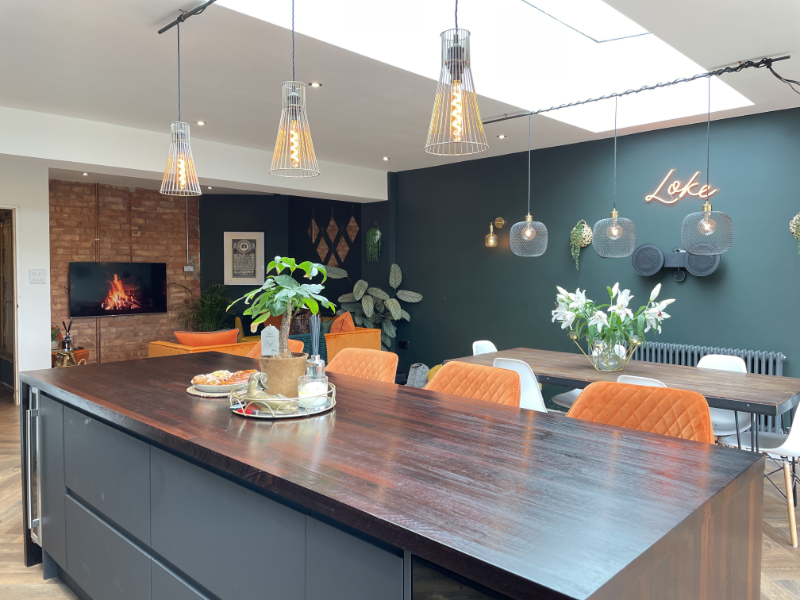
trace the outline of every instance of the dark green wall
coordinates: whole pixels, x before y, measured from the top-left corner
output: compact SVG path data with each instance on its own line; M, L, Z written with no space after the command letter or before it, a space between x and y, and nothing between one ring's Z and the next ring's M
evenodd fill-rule
M546 254L539 258L519 258L510 253L508 235L511 224L523 219L526 211L527 153L521 153L396 174L396 257L404 272L404 286L425 295L424 302L407 307L413 322L401 328L397 339L410 341L410 350L399 350L403 366L419 360L433 366L444 359L470 354L473 340L490 339L501 348L521 346L577 352L560 327L550 321L557 286L587 289L589 298L607 303L605 287L617 283L632 290L636 307L645 302L654 284L663 283L661 298L676 298L659 341L785 352L785 374L800 377L797 319L793 312L800 290L800 258L787 224L799 210L800 109L718 121L711 124L711 184L721 190L712 200L715 209L729 213L734 221L734 242L714 274L701 278L688 275L683 283L674 282L671 269L645 279L634 272L630 259L600 259L591 247L582 250L580 271L576 271L569 252L569 232L580 218L591 224L608 216L612 200L613 139L534 151L532 155L532 214L548 226L550 241ZM705 170L705 124L701 124L621 137L618 143L618 207L637 227L637 245L654 242L667 252L680 245L680 226L685 215L699 210L703 201L689 197L670 207L644 201L673 166L677 178L685 182L696 170ZM508 225L499 232L499 248L488 249L483 244L491 219L504 217Z

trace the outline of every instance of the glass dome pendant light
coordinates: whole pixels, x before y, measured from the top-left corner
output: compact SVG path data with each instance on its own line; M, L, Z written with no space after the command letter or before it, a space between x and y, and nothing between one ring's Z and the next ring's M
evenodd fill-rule
M171 134L172 138L169 150L168 159L160 190L161 194L169 196L198 196L202 194L195 168L190 145L190 124L181 121L181 84L180 61L180 21L177 26L178 62L178 120L171 123Z
M282 112L270 171L272 175L295 178L317 177L320 173L314 150L306 109L306 85L295 80L295 38L294 15L294 0L292 0L292 81L282 83Z
M510 230L510 246L513 253L518 256L525 257L538 257L545 253L548 243L548 232L546 227L542 222L534 221L530 213L531 155L530 143L531 135L531 115L529 114L528 182L528 213L524 221L516 223Z
M731 248L733 239L733 225L731 217L724 212L713 211L708 199L711 190L709 182L710 164L710 119L711 105L710 101L711 89L711 76L708 80L707 152L707 174L705 190L705 202L702 207L702 212L692 213L686 216L682 224L681 233L682 246L686 252L696 255L718 255L726 252Z
M429 154L453 156L471 154L488 150L470 66L470 31L458 28L457 18L458 0L455 1L455 29L447 30L441 33L441 70L425 150Z
M631 220L620 217L616 207L617 183L617 120L618 98L615 96L614 130L614 162L613 209L610 214L610 218L598 220L593 229L592 246L600 258L623 258L631 255L635 249L636 237L636 232L634 224Z

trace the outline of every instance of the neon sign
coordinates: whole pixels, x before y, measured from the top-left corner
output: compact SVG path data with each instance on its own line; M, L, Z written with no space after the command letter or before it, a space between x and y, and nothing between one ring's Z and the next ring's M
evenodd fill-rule
M676 179L667 187L666 192L670 196L667 198L663 198L658 195L662 190L671 176L675 171L674 167L667 174L654 192L645 197L646 202L657 201L667 205L674 204L681 200L688 195L700 198L706 200L720 191L708 185L701 185L696 181L701 172L697 170L685 184Z

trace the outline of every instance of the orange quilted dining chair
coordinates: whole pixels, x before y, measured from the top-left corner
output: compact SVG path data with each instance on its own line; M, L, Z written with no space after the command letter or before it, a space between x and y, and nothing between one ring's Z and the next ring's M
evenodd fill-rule
M454 395L512 406L519 407L520 401L521 387L519 374L515 371L456 361L452 361L443 365L425 387L425 389Z
M701 442L714 443L713 429L708 404L704 397L696 392L671 388L650 387L612 382L597 382L589 385L581 393L567 414L568 417Z
M335 373L390 383L394 383L398 364L398 356L394 353L362 348L344 348L335 355L326 368L327 372Z
M288 342L289 351L295 353L302 353L304 349L304 345L303 341L299 340L290 339ZM261 342L259 341L254 344L252 349L248 353L246 356L252 358L259 358L261 355Z

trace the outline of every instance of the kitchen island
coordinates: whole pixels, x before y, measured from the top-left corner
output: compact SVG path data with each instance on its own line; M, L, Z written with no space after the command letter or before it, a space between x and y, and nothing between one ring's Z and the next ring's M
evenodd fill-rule
M230 355L203 353L20 374L26 565L44 560L45 576L59 576L84 597L99 600L302 600L400 600L693 598L759 598L764 457L752 453L595 424L416 389L330 374L338 392L335 411L314 418L275 422L248 420L230 413L226 399L197 398L185 393L192 376L203 372L255 368L255 360Z

